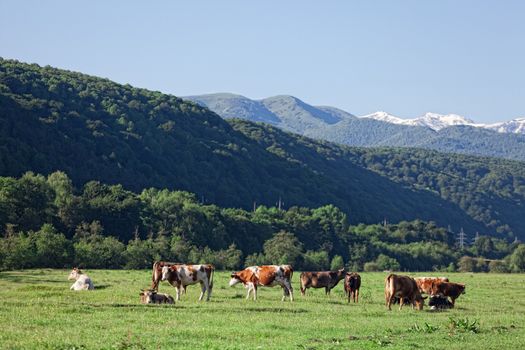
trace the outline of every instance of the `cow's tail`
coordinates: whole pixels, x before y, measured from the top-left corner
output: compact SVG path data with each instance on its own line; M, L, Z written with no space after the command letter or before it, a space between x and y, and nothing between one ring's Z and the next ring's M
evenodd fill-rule
M152 284L151 289L156 290L158 290L158 286L160 281L160 276L158 276L158 270L161 264L161 262L160 261L156 261L153 263L152 272Z
M390 274L386 277L385 282L385 292L384 290L385 296L385 300L388 305L389 298L390 299L394 293L393 287L393 282L392 280L394 275L392 274Z
M213 265L210 265L210 274L209 287L211 291L213 288L213 281L214 271L215 269Z

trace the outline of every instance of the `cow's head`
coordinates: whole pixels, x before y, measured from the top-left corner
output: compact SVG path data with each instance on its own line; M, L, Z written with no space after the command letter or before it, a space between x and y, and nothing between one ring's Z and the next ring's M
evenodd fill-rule
M466 288L465 284L460 284L458 283L457 285L460 292L460 294L464 294L466 293L465 288Z
M149 304L154 303L154 296L156 293L156 291L154 290L142 290L140 294L139 294L141 299L141 303L145 304Z
M420 293L417 293L415 298L414 299L414 303L417 310L422 310L424 306L424 300L428 298L426 297L428 296L422 297Z
M73 268L68 277L68 280L74 280L78 279L78 278L82 273L77 267Z
M230 282L229 280L229 285L230 287L235 285L243 281L241 279L238 274L239 273L233 272L232 272Z
M164 281L168 280L172 275L172 271L171 266L164 266L163 265L162 270L161 280Z
M337 275L339 279L341 279L345 277L347 273L346 269L344 268L337 270Z

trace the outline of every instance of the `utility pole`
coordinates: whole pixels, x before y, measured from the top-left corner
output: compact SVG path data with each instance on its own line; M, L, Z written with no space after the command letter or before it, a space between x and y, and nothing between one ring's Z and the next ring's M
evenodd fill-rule
M459 233L457 240L458 240L458 244L460 249L464 249L466 245L467 240L467 236L463 229L462 227Z

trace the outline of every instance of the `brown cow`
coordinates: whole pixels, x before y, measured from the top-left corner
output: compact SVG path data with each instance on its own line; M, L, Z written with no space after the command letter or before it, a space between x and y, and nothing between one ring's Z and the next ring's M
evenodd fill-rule
M152 272L152 281L151 290L158 290L158 287L162 277L162 268L165 266L179 265L183 265L182 263L178 263L162 261L157 261L153 263ZM185 294L186 290L184 287L184 292Z
M351 272L353 273L347 273L345 277L344 286L345 293L346 293L348 297L348 301L349 303L352 297L354 302L358 302L359 294L359 290L361 283L361 278L359 274L355 272Z
M181 292L188 285L192 285L197 283L201 283L201 293L199 299L200 302L203 298L205 293L207 292L207 301L211 300L210 299L213 286L213 276L214 268L211 264L201 265L196 265L177 264L169 266L166 265L162 267L162 274L161 281L167 281L176 288L177 292L176 296L176 300L179 301Z
M253 292L253 297L256 301L257 290L257 286L266 286L271 287L278 285L282 287L283 291L282 302L288 296L292 302L293 300L293 290L291 282L293 274L293 268L289 265L266 265L262 266L250 266L241 271L232 273L229 285L234 286L235 284L242 283L248 289L246 299L248 299L252 290Z
M339 282L341 280L345 278L346 272L344 268L336 271L328 271L306 272L302 272L300 276L300 286L301 294L305 296L306 289L311 288L325 288L325 294L329 295L332 288L334 288Z
M408 276L389 274L385 280L385 297L386 305L390 311L391 309L391 305L396 297L400 299L400 311L405 302L406 297L413 307L416 306L418 310L422 310L424 303L424 299L421 295L414 279Z
M464 284L448 282L439 282L432 285L431 295L437 295L446 297L450 297L453 308L456 302L455 301L461 294L465 294L465 286Z
M435 283L445 282L449 282L449 279L445 277L416 277L415 280L419 289L420 293L424 293L428 295L431 295L432 284Z

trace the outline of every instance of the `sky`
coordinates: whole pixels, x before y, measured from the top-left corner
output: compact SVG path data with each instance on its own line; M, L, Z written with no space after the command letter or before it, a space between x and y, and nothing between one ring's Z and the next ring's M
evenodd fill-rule
M57 67L103 77L119 82L181 96L220 92L232 92L256 99L283 94L295 96L311 104L338 107L356 115L362 115L381 110L405 118L414 118L427 112L460 114L481 123L502 121L525 116L525 1L446 0L322 1L269 0L259 1L116 1L45 1L0 0L0 57Z

